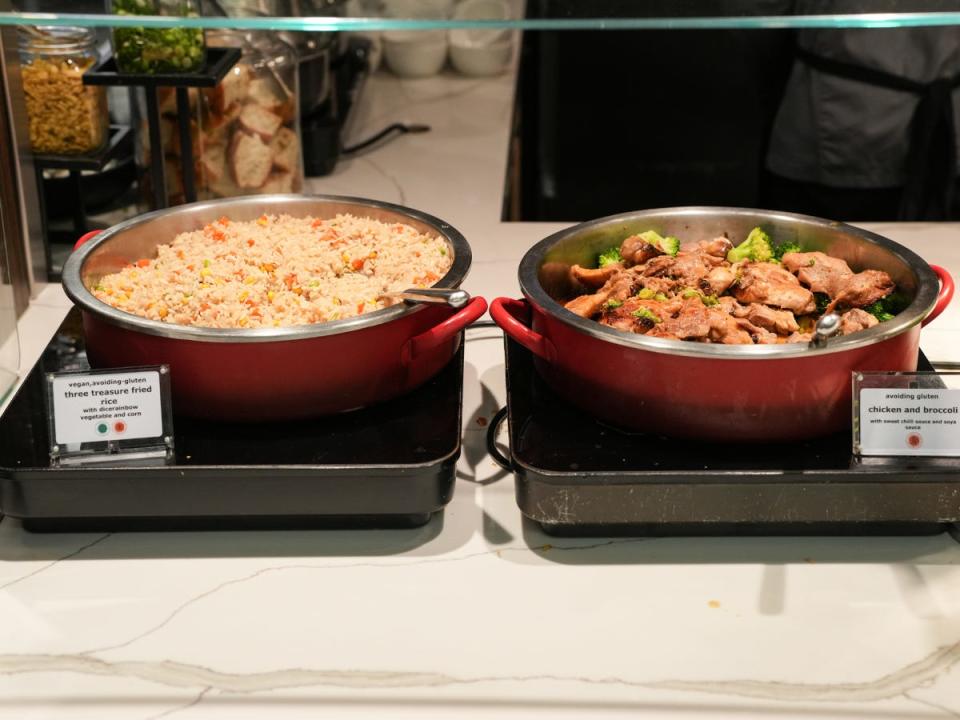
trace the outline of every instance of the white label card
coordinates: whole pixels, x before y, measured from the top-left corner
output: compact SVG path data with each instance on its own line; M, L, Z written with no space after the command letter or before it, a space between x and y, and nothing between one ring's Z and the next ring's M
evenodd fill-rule
M134 440L164 436L163 411L160 372L155 369L108 373L85 374L81 373L56 376L52 379L51 388L55 426L55 442L60 445L104 441Z
M859 449L861 455L934 456L960 456L960 389L938 388L861 388L859 392Z

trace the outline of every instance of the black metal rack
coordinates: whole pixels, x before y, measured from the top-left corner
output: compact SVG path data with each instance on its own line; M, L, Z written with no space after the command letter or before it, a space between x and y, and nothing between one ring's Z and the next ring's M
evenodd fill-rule
M131 127L124 125L110 125L108 138L101 148L92 153L83 155L68 155L34 154L33 160L37 173L38 193L44 237L48 238L46 198L45 197L43 170L47 169L68 170L69 186L73 201L71 204L74 235L77 239L88 230L84 194L81 178L84 171L101 172L111 160L120 156L128 145L131 137ZM47 267L53 267L49 242L44 245L47 256Z
M181 171L186 202L196 201L196 188L190 131L190 118L188 88L210 88L216 86L241 57L241 50L237 48L207 48L207 65L201 70L193 73L167 74L123 73L118 71L114 57L110 56L86 72L83 77L83 82L88 85L142 87L145 93L148 130L151 148L150 161L150 172L154 205L156 209L166 208L168 204L163 153L157 150L162 148L159 104L156 90L162 87L175 88L176 96L177 120L182 163Z

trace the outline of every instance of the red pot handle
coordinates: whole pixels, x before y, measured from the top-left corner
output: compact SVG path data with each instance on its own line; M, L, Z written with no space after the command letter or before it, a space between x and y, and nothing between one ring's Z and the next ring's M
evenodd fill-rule
M81 236L76 242L74 246L74 250L78 249L85 243L97 235L102 231L100 230L94 230L86 233Z
M933 309L922 322L922 326L925 326L931 322L944 311L949 304L954 294L955 287L953 278L947 270L937 265L931 265L930 267L940 280L940 287L938 295L938 299Z
M538 356L549 362L556 360L557 354L555 346L548 338L532 330L520 317L529 322L530 310L529 304L525 299L497 298L491 303L490 314L499 327L512 339Z
M487 309L487 301L481 297L474 297L468 304L442 322L428 330L412 338L405 344L401 354L402 362L407 366L423 353L431 350L447 342L485 313Z

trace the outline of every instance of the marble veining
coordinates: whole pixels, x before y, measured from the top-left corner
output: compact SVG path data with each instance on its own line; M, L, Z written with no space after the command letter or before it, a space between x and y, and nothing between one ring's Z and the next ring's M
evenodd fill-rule
M168 625L181 613L198 602L212 596L229 587L243 584L266 575L288 571L316 570L320 571L343 570L353 570L361 568L396 568L399 564L391 562L347 562L343 563L323 563L317 564L301 563L264 567L241 577L222 582L190 598L176 607L163 619L148 629L130 639L120 643L86 650L78 655L90 655L125 648L155 633ZM403 563L404 567L458 563L494 555L498 557L505 553L515 552L520 553L562 551L586 551L609 546L634 544L649 541L649 538L625 538L605 540L582 545L560 546L545 544L533 547L507 547L481 551L460 556L427 558L413 560Z
M358 156L356 160L367 165L391 184L397 193L397 198L396 203L400 205L406 205L407 201L406 194L402 186L394 175L390 174L374 161L368 157Z
M79 548L23 575L8 581L0 585L0 590L4 590L36 576L46 571L61 562L75 557L102 542L112 535L112 533L106 533L92 541L85 544Z
M111 661L80 654L45 655L15 654L0 655L0 674L39 673L59 672L136 679L177 688L198 688L234 693L251 693L307 687L370 689L422 688L512 682L528 683L545 682L612 686L713 694L783 702L874 702L905 696L911 691L929 687L960 660L960 642L939 648L922 659L874 680L859 682L829 683L801 683L739 679L710 681L673 679L646 681L614 676L599 677L547 674L458 676L437 672L287 668L250 673L228 673L199 665L169 660L157 662L129 661ZM958 711L948 708L940 708L953 713Z

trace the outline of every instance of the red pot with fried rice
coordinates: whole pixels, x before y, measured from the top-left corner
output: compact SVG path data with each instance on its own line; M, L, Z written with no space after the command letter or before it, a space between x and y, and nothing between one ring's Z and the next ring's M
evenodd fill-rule
M227 227L216 223L269 223L273 217L314 218L320 223L344 215L407 227L412 237L421 234L451 256L442 276L429 278L437 288L459 288L471 264L471 249L461 234L445 222L415 210L377 201L330 196L272 195L202 202L147 214L82 239L63 267L64 290L81 309L88 356L93 367L118 367L161 364L170 365L175 413L222 420L253 421L283 420L319 416L371 405L405 394L430 379L448 363L461 344L461 331L486 311L486 301L476 297L459 310L445 305L396 303L383 307L358 303L342 316L324 315L323 291L298 281L295 273L284 274L282 253L271 263L259 263L248 276L254 280L237 295L238 319L261 326L206 326L202 323L229 324L211 317L209 307L198 306L205 315L196 325L175 323L169 313L180 311L165 297L163 307L150 306L146 316L121 309L104 301L103 279L139 264L148 273L158 260L158 247L171 243L178 234L204 232L214 249ZM298 305L301 297L319 297L317 303L301 303L315 315L296 317L294 325L268 321L272 307L254 315L243 293L255 290L259 281L279 272L278 288L295 292ZM206 292L218 267L189 262L191 282ZM360 258L343 259L343 274L364 273L374 265L375 252ZM191 294L178 285L176 301L196 305Z
M688 207L633 212L582 223L543 239L524 255L518 271L523 300L499 298L491 304L491 315L508 336L532 352L537 371L559 394L588 413L616 425L653 434L724 441L807 439L851 427L851 376L854 371L914 371L917 366L921 326L933 320L949 303L954 287L949 274L896 243L856 227L802 215L733 208ZM627 267L615 277L597 266L598 254L616 246L630 257L632 238L649 231L678 238L686 245L673 256L663 251L622 261ZM746 237L758 226L776 242L797 245L795 255L784 255L782 264L746 261L734 266L722 261L736 240ZM832 291L829 310L841 312L842 334L818 348L810 343L813 328L796 326L795 317L808 318L816 312L813 287ZM891 292L894 284L905 305L893 318L879 323L861 307ZM811 277L814 263L827 274ZM834 277L833 287L821 285ZM806 275L802 266L813 261Z

